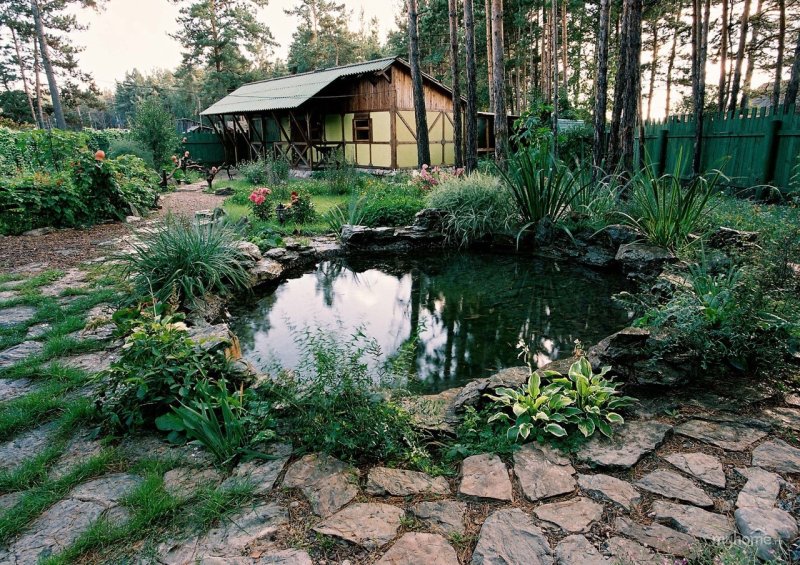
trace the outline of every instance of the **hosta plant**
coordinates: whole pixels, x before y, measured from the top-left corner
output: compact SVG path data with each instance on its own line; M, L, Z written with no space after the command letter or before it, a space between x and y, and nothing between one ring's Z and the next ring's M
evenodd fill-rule
M632 403L635 399L619 395L616 384L604 378L611 368L603 367L599 373L594 373L590 364L584 356L570 366L567 378L554 371L532 371L527 385L517 390L509 388L498 388L493 395L487 395L500 410L489 418L489 422L506 420L512 423L507 433L510 438L527 440L531 435L538 437L549 435L561 438L573 434L577 429L586 439L598 431L609 438L613 433L612 425L624 423L624 419L616 410Z

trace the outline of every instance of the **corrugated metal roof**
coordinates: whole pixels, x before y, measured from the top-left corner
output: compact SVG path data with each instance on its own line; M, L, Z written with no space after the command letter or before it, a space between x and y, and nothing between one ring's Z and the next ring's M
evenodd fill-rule
M215 115L297 108L339 78L366 73L382 71L390 66L397 58L392 57L322 70L272 79L244 85L203 111L201 115Z

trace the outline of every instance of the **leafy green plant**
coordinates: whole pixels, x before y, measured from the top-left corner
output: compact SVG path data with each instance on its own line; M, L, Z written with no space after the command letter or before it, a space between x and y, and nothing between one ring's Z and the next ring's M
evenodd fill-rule
M561 221L584 189L578 181L578 179L564 163L553 159L547 147L533 147L520 149L508 161L507 170L498 169L510 190L524 224L519 233L520 234L547 219L555 223Z
M249 280L247 265L248 259L236 245L239 240L239 236L228 227L215 223L204 225L193 224L184 219L170 217L157 229L141 236L141 242L133 244L133 253L119 256L125 273L130 276L135 298L144 299L152 294L160 301L166 302L173 298L180 302L189 301L209 293L224 295L247 288Z
M289 209L290 217L293 222L301 224L313 222L317 219L317 213L313 203L311 195L306 191L293 191L291 194L291 201Z
M341 234L342 227L345 225L362 225L365 217L363 207L365 197L354 194L348 200L345 204L341 204L332 208L324 214L323 218L328 225L331 231L338 235Z
M180 406L172 406L172 412L159 417L154 421L160 430L169 432L169 439L179 441L184 438L198 442L211 452L219 463L227 463L239 455L250 452L248 447L253 443L274 438L274 432L269 425L270 421L268 415L262 409L258 415L257 426L261 428L260 432L254 433L253 429L256 422L248 410L245 394L243 389L231 394L225 381L221 379L213 383L205 380L196 383L194 393L191 399L180 402Z
M131 155L141 158L151 169L155 166L152 149L142 144L140 141L128 138L128 139L123 138L112 141L110 146L107 151L107 157L114 158L126 155Z
M463 246L493 234L507 234L517 221L517 215L510 192L497 178L476 172L464 178L454 178L435 187L426 198L428 207L443 210L445 214L443 221L443 228L449 239Z
M415 214L424 207L424 199L422 193L415 187L401 184L369 179L362 188L361 195L363 199L361 210L363 224L371 227L382 226L391 226L406 225L412 222Z
M686 245L689 241L691 235L705 227L707 221L710 197L715 193L721 174L699 175L684 183L679 176L682 169L680 157L673 172L657 177L652 166L644 166L635 173L625 187L625 192L628 196L628 211L620 213L622 222L639 231L653 244L673 249Z
M169 161L170 157L179 145L179 138L175 128L175 119L156 97L149 97L137 103L131 126L131 137L140 143L151 151L153 159L158 168Z
M548 435L563 439L576 429L585 437L590 437L597 431L608 437L613 435L612 424L624 424L623 416L614 411L635 402L633 398L618 395L618 384L604 378L611 368L605 366L595 375L587 358L581 357L570 366L567 378L554 371L532 371L527 385L517 390L503 387L497 389L494 395L487 395L500 410L489 419L490 423L496 421L513 422L507 433L509 437L528 439L532 433L537 440Z
M160 313L161 309L143 310L136 321L128 320L128 326L132 328L124 343L119 361L114 362L108 370L99 374L100 389L99 412L105 426L113 430L129 431L144 427L152 427L158 417L170 412L172 408L181 404L189 404L197 394L197 384L205 382L221 382L235 384L241 377L222 351L200 347L188 336L187 329L180 316Z
M280 386L274 386L271 392L278 396L276 404L285 406L282 431L291 438L293 444L307 451L322 451L350 460L411 461L420 464L428 458L407 412L381 395L377 387L383 382L391 378L378 358L380 354L377 344L359 331L344 343L331 333L321 330L313 331L307 330L297 335L302 361L293 374L285 373Z
M328 165L322 174L322 178L326 182L330 194L341 195L348 194L358 189L360 185L360 181L359 174L354 164L346 159L342 150L338 150L329 158Z

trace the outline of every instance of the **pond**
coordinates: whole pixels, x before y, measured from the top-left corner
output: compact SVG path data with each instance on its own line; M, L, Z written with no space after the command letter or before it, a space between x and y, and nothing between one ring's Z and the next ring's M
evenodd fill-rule
M350 257L324 261L300 277L283 281L270 293L234 310L233 330L239 336L244 358L265 371L278 366L291 369L297 366L301 349L296 340L297 330L324 328L337 332L344 339L359 329L377 342L385 358L410 349L414 376L409 387L423 394L466 384L471 379L489 376L498 369L522 364L516 344L523 338L529 344L537 367L572 353L576 339L589 346L629 324L629 313L614 304L612 295L626 288L622 276L543 259L506 255L451 253L428 256Z

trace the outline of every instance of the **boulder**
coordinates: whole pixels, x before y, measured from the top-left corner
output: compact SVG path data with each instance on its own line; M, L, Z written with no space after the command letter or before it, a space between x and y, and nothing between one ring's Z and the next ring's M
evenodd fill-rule
M612 247L616 249L622 245L632 243L640 238L640 233L631 227L619 224L613 224L608 226L607 226L598 234L597 238L606 238L610 243Z
M279 262L267 258L263 258L254 265L250 270L250 286L254 287L280 279L283 274L284 268Z
M713 248L738 247L736 248L750 247L758 241L758 232L746 231L720 226L710 236L708 240L708 245Z
M443 220L446 215L445 210L426 208L416 213L412 223L412 227L428 231L439 231Z
M644 243L628 243L620 246L616 253L615 260L619 263L626 272L632 272L656 275L667 264L676 262L677 258L670 250L657 246Z
M234 246L237 249L250 261L253 263L256 263L262 259L262 254L258 246L250 242L242 240L237 242Z
M477 406L484 397L485 394L493 393L497 388L502 387L517 388L527 383L531 373L527 367L510 367L502 370L488 378L477 379L470 382L460 390L453 400L452 405L452 409L457 412L468 406Z

